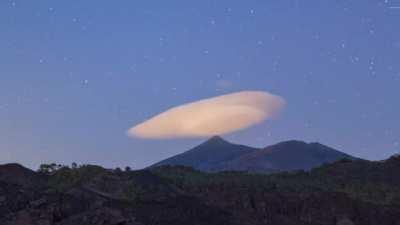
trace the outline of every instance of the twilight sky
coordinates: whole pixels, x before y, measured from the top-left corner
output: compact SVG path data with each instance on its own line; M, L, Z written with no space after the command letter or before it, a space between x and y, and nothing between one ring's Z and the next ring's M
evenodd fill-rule
M371 159L383 159L400 151L400 0L342 0L332 1L310 0L258 0L236 1L228 0L110 1L1 0L0 5L0 163L18 162L33 168L44 162L54 162L68 164L72 162L100 164L107 167L128 166L140 168L193 147L205 139L149 140L128 137L125 132L134 125L175 106L207 98L245 90L266 91L283 97L287 104L277 119L225 136L230 141L260 147L291 139L320 142L356 156Z

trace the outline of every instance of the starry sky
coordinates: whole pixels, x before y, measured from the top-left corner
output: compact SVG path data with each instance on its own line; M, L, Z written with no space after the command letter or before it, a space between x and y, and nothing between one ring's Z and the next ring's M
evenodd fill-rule
M310 0L249 0L245 1L217 0L187 1L181 0L159 1L107 1L1 0L0 5L0 163L18 162L35 169L41 163L53 162L67 164L74 162L99 164L107 167L126 166L140 168L186 150L205 140L200 138L172 140L146 140L128 137L125 133L127 129L171 107L201 99L244 90L267 91L283 97L288 103L277 119L225 136L230 141L260 147L287 140L296 139L312 142L317 141L358 157L375 160L384 159L400 150L400 0L340 0L332 1Z

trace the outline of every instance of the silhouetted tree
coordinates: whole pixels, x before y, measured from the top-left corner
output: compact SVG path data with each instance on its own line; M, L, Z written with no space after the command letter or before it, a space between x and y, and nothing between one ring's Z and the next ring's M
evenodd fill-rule
M59 164L52 163L50 164L41 164L38 170L39 173L50 174L51 174L64 167L63 165Z

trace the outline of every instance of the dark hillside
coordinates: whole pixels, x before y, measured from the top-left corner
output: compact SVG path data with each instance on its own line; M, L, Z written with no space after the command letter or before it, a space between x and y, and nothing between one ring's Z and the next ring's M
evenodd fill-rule
M130 171L110 170L95 166L84 166L73 168L62 167L50 174L37 173L17 165L0 166L1 175L0 186L0 224L9 225L149 225L314 225L399 225L400 211L400 172L400 157L393 157L385 161L373 162L362 160L342 160L307 171L277 173L272 175L240 172L205 173L185 166L167 166L155 167L148 170ZM24 185L24 178L31 184L41 183L40 189L30 185ZM21 175L16 179L15 174Z

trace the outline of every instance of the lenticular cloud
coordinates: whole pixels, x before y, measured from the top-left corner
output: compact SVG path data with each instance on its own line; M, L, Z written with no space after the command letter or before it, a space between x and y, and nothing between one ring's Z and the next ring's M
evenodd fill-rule
M186 104L172 108L130 129L127 133L129 136L142 138L155 139L183 138L188 137L206 137L231 133L252 126L270 118L278 113L285 103L284 99L280 97L266 92L256 91L245 91L202 100Z

